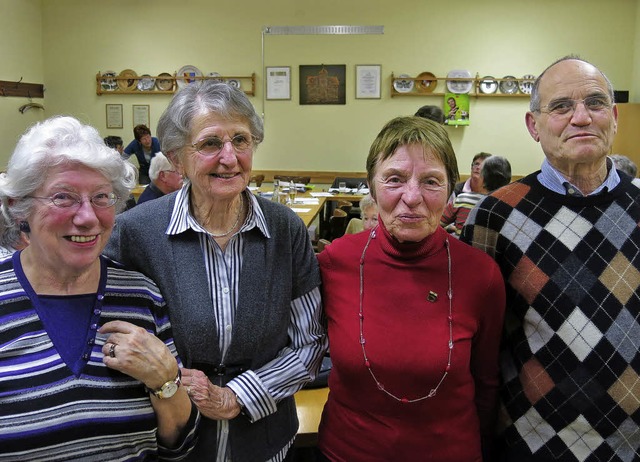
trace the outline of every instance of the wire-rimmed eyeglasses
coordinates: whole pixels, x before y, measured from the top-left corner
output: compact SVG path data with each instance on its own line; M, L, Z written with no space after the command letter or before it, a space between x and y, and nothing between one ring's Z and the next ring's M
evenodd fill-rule
M78 206L83 203L84 199L81 195L70 192L59 192L47 197L27 196L28 198L51 201L56 207L63 208L70 208L76 206ZM112 193L98 193L88 198L88 200L94 207L103 208L107 208L113 206L118 202L119 198L115 193L111 192Z
M195 142L191 146L202 155L211 156L215 156L221 152L227 142L231 143L236 153L243 153L252 148L254 144L254 137L249 135L239 134L228 140L224 140L218 137L207 137Z
M586 110L593 113L611 108L612 105L609 98L605 95L593 95L585 98L576 100L567 98L554 100L547 105L542 107L540 111L551 115L560 116L572 115L575 111L579 103L583 104Z

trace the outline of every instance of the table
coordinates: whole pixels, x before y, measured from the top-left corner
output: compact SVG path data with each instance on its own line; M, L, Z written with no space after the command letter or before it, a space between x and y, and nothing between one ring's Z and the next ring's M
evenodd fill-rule
M303 389L297 392L294 396L296 404L299 423L299 429L296 437L295 446L300 447L316 446L317 442L317 434L322 412L328 396L329 388L325 388L309 389Z
M325 204L326 198L320 197L317 204L294 204L293 208L297 215L301 217L307 228L313 223L315 219L319 214L320 211L323 210ZM300 195L300 197L311 198L311 196L306 193ZM308 211L302 212L295 209L308 209Z

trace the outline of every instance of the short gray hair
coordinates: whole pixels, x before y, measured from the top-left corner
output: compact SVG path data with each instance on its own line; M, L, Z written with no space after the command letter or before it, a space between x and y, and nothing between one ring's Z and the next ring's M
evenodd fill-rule
M105 176L111 182L114 192L120 199L116 205L116 211L123 210L131 189L137 184L137 172L134 166L121 158L120 154L114 149L107 146L96 129L68 116L55 116L34 125L22 135L8 163L7 172L0 177L0 207L2 214L0 221L0 246L13 247L20 239L19 222L27 220L32 211L33 200L27 197L31 195L46 182L49 170L60 165L79 164L96 171Z
M149 172L149 176L152 181L156 181L158 177L160 172L165 171L172 170L174 167L164 154L160 152L155 153L150 162Z
M572 54L563 57L557 60L547 67L536 79L532 87L529 112L538 112L541 110L539 88L541 79L550 68L561 62L568 60L575 60L583 62L592 66L600 72L604 79L607 85L607 91L613 104L615 101L613 85L605 74L593 64L581 58L577 55Z
M263 141L264 135L263 122L244 92L227 84L210 80L205 80L189 84L182 88L173 98L159 120L157 128L157 134L162 147L167 156L181 156L183 147L192 143L189 138L194 118L199 115L212 113L229 120L238 120L246 122L256 145Z
M359 202L359 206L361 213L361 219L364 219L365 210L371 207L377 207L377 205L373 198L370 194L366 194Z

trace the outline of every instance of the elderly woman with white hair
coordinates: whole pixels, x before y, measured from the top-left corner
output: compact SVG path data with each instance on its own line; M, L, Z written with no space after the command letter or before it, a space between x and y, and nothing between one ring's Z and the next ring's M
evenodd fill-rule
M176 168L162 152L158 152L151 160L149 170L149 176L151 181L142 193L138 199L137 204L141 204L148 201L153 200L180 189L183 184L183 178Z
M179 366L166 305L156 285L142 274L126 270L100 255L113 229L116 213L136 182L136 169L106 146L96 130L70 117L54 117L34 126L22 136L8 164L8 171L0 180L1 219L0 228L3 243L11 245L24 233L29 237L28 247L0 260L0 460L180 460L193 449L199 417L180 381Z

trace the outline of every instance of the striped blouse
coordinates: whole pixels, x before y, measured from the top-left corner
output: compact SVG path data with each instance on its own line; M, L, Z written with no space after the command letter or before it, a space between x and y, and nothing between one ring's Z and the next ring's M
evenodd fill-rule
M19 253L15 258L6 258L0 262L0 460L56 461L69 460L102 461L182 460L193 447L200 414L194 410L177 448L160 447L156 437L156 417L148 394L140 381L104 365L102 348L108 335L96 332L102 325L113 320L123 320L144 328L162 339L177 359L177 354L172 338L167 307L156 285L142 274L121 269L105 258L101 258L102 270L100 283L87 332L82 357L84 365L76 376L62 359L37 313L32 300L16 275L19 263Z

